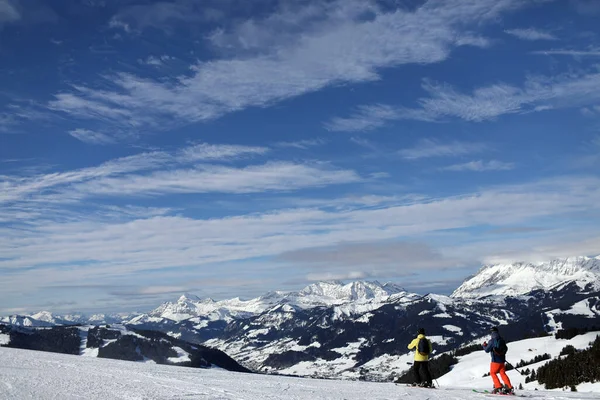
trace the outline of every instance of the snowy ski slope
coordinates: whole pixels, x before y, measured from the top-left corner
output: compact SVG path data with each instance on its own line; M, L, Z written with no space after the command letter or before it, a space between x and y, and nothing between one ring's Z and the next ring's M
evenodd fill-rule
M586 334L576 336L571 339L556 339L552 336L529 339L508 343L509 350L506 357L509 362L515 365L523 361L529 361L540 355L547 353L556 358L565 346L571 345L580 350L588 348L590 342L594 341L599 332L591 332ZM438 379L440 386L452 386L482 388L490 389L491 385L491 377L482 377L489 369L490 355L481 350L458 358L460 363L451 371ZM525 376L522 376L515 370L507 372L513 386L518 387L521 383L526 390L543 390L543 386L536 381L525 384ZM580 392L592 391L600 392L600 382L596 383L582 383L577 387ZM537 369L549 361L541 361L518 369L520 370ZM600 398L600 393L596 393L596 398Z
M317 399L338 400L381 400L386 399L445 400L498 398L494 396L475 393L468 388L460 388L459 384L475 383L478 387L490 387L483 381L474 383L468 373L461 375L456 368L449 380L440 381L441 389L428 389L410 388L389 383L375 383L352 381L321 380L264 375L234 373L218 369L198 369L105 359L91 358L7 348L0 348L0 399L34 399L38 400L59 399L63 400L80 399L96 400L115 399L131 400L166 399L257 400L285 399L290 400L313 400ZM567 399L599 399L598 393L558 391L525 391L520 392L538 399L560 400Z

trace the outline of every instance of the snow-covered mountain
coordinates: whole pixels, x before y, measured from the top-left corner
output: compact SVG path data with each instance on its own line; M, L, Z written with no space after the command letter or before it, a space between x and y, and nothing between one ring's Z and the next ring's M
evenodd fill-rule
M236 319L245 318L259 314L278 304L285 302L295 307L306 309L317 307L350 304L360 304L373 303L378 304L393 295L407 293L400 287L391 283L368 282L360 281L346 284L339 281L314 283L297 292L286 292L278 291L270 292L257 298L244 301L238 298L221 301L215 301L211 299L202 299L190 294L184 294L175 302L167 302L145 315L141 315L130 321L131 324L143 323L151 321L155 322L159 319L166 319L178 322L196 317L206 320L224 320L228 322Z
M0 323L16 326L31 327L37 327L69 325L84 325L88 324L103 325L127 322L139 314L139 313L98 314L87 316L83 314L76 314L56 315L47 311L41 311L30 315L15 315L0 317Z
M36 319L31 316L11 315L12 316L7 316L0 318L0 323L16 326L27 327L32 327L53 326L57 324L54 321L50 322Z
M485 266L474 276L463 283L450 297L457 298L482 298L488 296L513 296L522 295L535 290L547 290L573 282L583 289L591 285L595 290L600 290L600 257L593 258L587 257L571 257L573 258L558 259L547 262L502 264Z
M136 329L159 331L177 339L220 349L251 370L262 372L347 379L388 380L412 358L405 345L414 338L418 328L425 327L437 354L469 344L487 334L491 326L502 325L506 339L513 340L570 327L588 327L600 325L599 258L576 257L537 264L520 263L482 268L477 275L469 279L450 297L432 294L424 296L407 292L397 285L374 282L319 282L295 292L274 291L250 300L235 299L216 301L185 294L176 301L165 303L149 313L137 315L125 323ZM48 315L40 315L41 320L51 321Z

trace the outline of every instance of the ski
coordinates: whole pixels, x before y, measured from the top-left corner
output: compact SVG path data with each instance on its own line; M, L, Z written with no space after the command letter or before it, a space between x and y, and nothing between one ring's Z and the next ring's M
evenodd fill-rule
M482 390L472 389L473 392L489 396L507 396L526 397L532 397L530 396L525 396L527 395L513 393L513 394L496 393L492 393L491 391L486 390Z

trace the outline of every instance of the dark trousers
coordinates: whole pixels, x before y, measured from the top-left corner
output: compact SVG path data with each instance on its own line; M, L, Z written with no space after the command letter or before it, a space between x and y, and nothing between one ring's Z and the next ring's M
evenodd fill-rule
M420 383L424 382L427 383L431 383L432 379L429 370L428 361L414 361L413 368L415 379L415 383Z

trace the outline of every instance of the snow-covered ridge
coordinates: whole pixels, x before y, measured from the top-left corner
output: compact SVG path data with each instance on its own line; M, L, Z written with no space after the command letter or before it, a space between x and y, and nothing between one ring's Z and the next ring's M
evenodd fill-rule
M46 311L42 311L31 315L13 315L0 317L0 322L8 325L28 327L41 327L63 325L107 324L122 323L132 319L138 313L127 313L107 315L108 314L97 314L87 317L82 314L70 314L58 316Z
M522 295L537 289L550 289L556 286L571 282L575 282L582 289L591 283L596 289L600 289L600 257L572 257L568 258L558 259L547 262L529 263L521 262L510 264L501 264L484 266L476 275L465 281L450 297L457 298L479 298L487 296L511 296Z
M390 283L382 285L376 281L372 282L358 281L347 284L337 281L330 282L321 282L310 285L295 295L295 297L307 297L312 296L319 297L333 301L350 301L365 300L389 296L393 294L398 293L405 290L398 286Z
M329 281L312 284L297 292L274 291L254 299L244 301L238 298L220 301L215 301L211 299L200 299L194 295L184 294L175 302L166 302L145 316L140 316L129 322L136 323L161 319L166 319L178 322L195 317L202 317L208 320L221 320L230 321L234 319L262 313L282 303L286 303L293 307L308 309L320 306L334 306L353 305L347 308L350 313L356 303L368 307L368 304L379 305L388 298L406 293L400 286L390 283L382 284L376 281L372 282L359 281L346 284L338 281Z
M237 298L218 301L209 298L201 299L192 294L186 293L174 302L167 302L146 314L135 313L128 316L122 314L112 315L98 314L88 318L79 314L57 316L45 311L29 316L13 316L0 318L0 322L13 325L30 326L50 326L55 325L128 323L135 325L161 325L195 320L197 327L209 325L217 321L228 323L232 321L259 315L283 303L302 310L308 310L318 307L336 307L336 312L346 316L368 312L388 303L409 303L422 297L416 294L407 292L397 284L361 281L346 283L338 281L326 281L312 284L299 291L272 291L254 299L244 300ZM600 290L600 257L573 257L546 262L502 264L484 266L475 276L466 280L451 296L455 300L477 299L491 295L500 297L522 295L537 289L556 289L562 285L574 282L582 289L591 284L593 288ZM442 296L429 295L435 302L446 303L453 300Z

